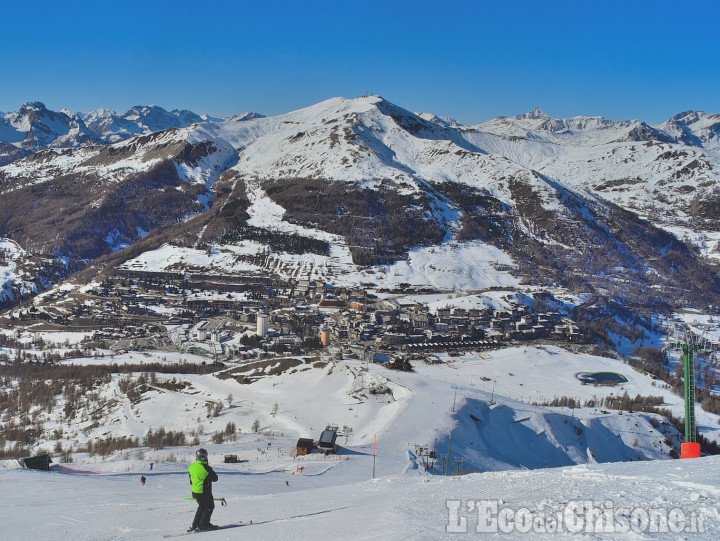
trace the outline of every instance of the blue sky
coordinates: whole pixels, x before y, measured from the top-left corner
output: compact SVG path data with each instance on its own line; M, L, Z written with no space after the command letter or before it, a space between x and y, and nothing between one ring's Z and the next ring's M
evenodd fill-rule
M83 112L105 106L123 112L133 105L154 103L167 109L182 108L221 117L249 110L276 115L336 96L354 97L371 91L407 109L451 116L467 125L540 107L552 116L600 115L613 119L637 118L654 124L688 108L720 113L720 41L717 37L720 1L585 0L475 0L352 1L274 0L71 1L0 0L0 111L17 110L23 102L39 100L55 111L64 108Z

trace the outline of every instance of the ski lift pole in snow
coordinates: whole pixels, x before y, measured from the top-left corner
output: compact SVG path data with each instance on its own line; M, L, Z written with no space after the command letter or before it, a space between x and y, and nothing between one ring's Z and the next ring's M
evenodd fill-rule
M695 376L694 355L695 351L703 351L707 350L704 335L698 336L690 331L684 332L681 336L675 328L673 341L665 347L683 351L685 417L685 441L681 445L681 458L696 458L700 456L700 445L697 441L697 432L695 410Z

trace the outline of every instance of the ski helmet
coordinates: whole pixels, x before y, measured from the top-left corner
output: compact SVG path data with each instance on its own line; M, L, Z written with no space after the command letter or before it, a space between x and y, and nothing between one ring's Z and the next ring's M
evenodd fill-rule
M201 448L196 451L196 459L201 460L207 460L208 454L207 450L203 448Z

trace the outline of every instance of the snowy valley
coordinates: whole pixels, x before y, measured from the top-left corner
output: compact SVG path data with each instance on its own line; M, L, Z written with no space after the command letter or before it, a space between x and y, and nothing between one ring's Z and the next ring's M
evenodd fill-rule
M4 538L21 539L29 529L44 539L158 539L185 531L193 515L186 470L199 446L207 449L220 477L214 492L228 503L215 509L213 523L244 525L205 534L210 539L330 538L355 539L461 539L558 533L570 538L718 538L720 491L716 456L678 461L684 412L682 354L672 345L674 333L688 331L703 340L697 356L697 429L707 456L720 444L715 350L718 342L720 116L688 111L657 125L592 117L553 119L540 110L469 126L430 113L414 114L376 95L353 98L335 98L275 117L250 112L223 119L141 105L127 112L55 113L36 101L0 118L0 478L13 496L0 511ZM298 455L298 439L317 440L327 426L337 427L337 452ZM53 458L49 473L22 469L18 458L48 454ZM42 505L44 520L22 510Z

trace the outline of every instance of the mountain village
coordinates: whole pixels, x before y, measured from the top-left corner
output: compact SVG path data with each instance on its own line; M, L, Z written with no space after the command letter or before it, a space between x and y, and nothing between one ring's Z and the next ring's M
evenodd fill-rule
M108 349L118 352L148 349L165 349L204 355L213 361L253 359L258 356L295 355L324 348L342 355L409 368L409 360L423 359L435 352L476 351L522 341L548 340L578 344L584 342L578 327L564 314L553 312L540 312L524 304L508 305L508 309L443 307L432 310L425 304L406 299L411 294L438 295L442 293L430 289L400 288L379 297L363 288L343 288L307 279L285 281L259 276L227 276L120 269L100 283L73 292L66 298L53 293L41 295L42 303L10 310L2 324L20 332L69 331L87 334L82 350ZM513 291L498 289L494 294L512 297Z

